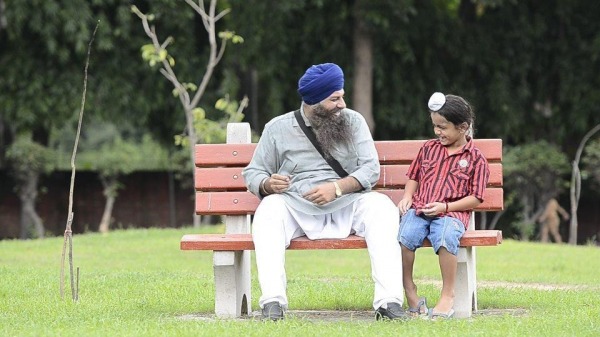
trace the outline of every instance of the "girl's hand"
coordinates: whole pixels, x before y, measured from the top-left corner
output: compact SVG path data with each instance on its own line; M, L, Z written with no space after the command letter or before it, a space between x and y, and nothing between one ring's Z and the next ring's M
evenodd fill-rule
M403 199L399 202L397 207L399 208L401 215L404 215L410 208L412 204L412 198L407 198L409 199Z
M431 217L440 215L444 213L446 209L446 205L445 203L437 202L432 202L434 203L429 203L424 206L421 210L425 215Z

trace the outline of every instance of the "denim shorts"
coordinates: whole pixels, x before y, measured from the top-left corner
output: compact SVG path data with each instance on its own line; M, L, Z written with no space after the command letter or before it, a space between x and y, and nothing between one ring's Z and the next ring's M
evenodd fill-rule
M415 209L410 209L401 217L400 224L400 228L398 236L398 241L409 250L413 251L422 246L424 238L428 238L433 247L436 255L441 247L445 247L452 255L457 255L460 240L465 232L465 226L461 221L453 217L446 216L440 217L430 217L423 215L417 215Z

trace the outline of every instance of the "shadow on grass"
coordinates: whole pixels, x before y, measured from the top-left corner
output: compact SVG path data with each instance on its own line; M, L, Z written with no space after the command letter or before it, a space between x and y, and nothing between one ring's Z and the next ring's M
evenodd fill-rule
M342 322L375 321L375 316L374 311L360 311L328 310L290 310L286 312L286 319L292 319L305 320L313 322ZM479 317L490 316L526 316L528 312L524 309L485 309L475 312L471 319L475 319ZM214 321L221 320L213 314L188 314L175 317L178 319L189 321ZM225 319L228 320L236 320L240 321L255 320L261 320L261 315L260 311L254 311L249 315L238 318Z

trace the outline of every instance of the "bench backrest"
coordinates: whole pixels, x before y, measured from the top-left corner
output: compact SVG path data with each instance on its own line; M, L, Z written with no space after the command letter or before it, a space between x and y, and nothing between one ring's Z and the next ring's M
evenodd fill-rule
M196 167L195 178L196 201L195 208L197 214L206 215L244 215L253 214L260 201L257 197L247 191L242 174L242 170L250 161L254 152L256 143L249 144L199 144L195 146L195 163ZM381 166L380 178L375 189L388 195L396 205L402 197L404 185L407 181L406 173L411 162L416 156L425 140L402 140L398 141L376 141L375 145L377 149ZM502 139L475 139L475 144L482 152L490 164L490 177L486 193L485 201L477 207L476 211L498 211L503 209L502 145Z

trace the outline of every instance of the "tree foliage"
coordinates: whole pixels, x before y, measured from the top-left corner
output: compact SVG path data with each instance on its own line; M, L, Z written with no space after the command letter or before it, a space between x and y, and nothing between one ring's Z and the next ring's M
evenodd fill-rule
M429 95L435 91L458 94L470 101L476 111L475 138L501 138L506 146L517 146L544 140L566 155L572 156L577 146L576 139L580 139L590 126L600 123L600 116L596 110L600 97L598 73L600 49L600 23L597 19L598 7L594 2L477 0L369 1L367 6L355 10L356 1L334 0L328 2L316 0L268 2L251 1L232 1L232 29L246 37L245 49L228 56L240 79L240 91L250 94L251 101L248 119L258 132L271 117L297 108L300 99L296 91L298 79L309 65L322 62L335 62L341 65L346 75L346 97L352 97L352 91L364 89L352 87L351 79L355 70L351 61L352 29L357 17L366 18L374 47L373 112L377 127L374 133L375 139L433 138L426 104ZM348 106L353 107L353 102L347 99Z
M541 138L560 145L570 153L575 140L600 118L593 110L600 99L597 58L600 53L600 23L596 18L596 5L591 2L471 0L454 1L374 0L368 6L356 9L352 0L289 0L276 2L230 0L219 6L231 6L231 11L219 28L226 26L247 39L245 45L224 56L225 63L207 90L207 102L214 102L227 93L237 92L235 98L250 95L250 111L247 117L257 131L272 117L295 108L300 104L295 84L303 71L313 63L332 61L342 65L348 79L352 77L352 27L357 16L365 18L374 41L374 113L378 127L374 136L379 139L428 138L431 134L425 104L428 96L435 90L463 95L477 108L477 137L499 137L511 146ZM7 2L7 29L0 32L0 108L11 129L43 129L73 113L77 101L69 98L79 87L80 70L87 36L96 19L102 20L97 40L98 50L91 66L89 113L115 118L133 119L167 142L185 126L175 112L182 108L166 95L168 85L145 70L139 61L139 48L147 43L127 4L109 0L35 1ZM156 30L175 39L169 46L169 55L177 55L176 67L183 83L195 83L194 70L206 63L206 38L201 24L192 11L181 10L181 3L159 0L134 2L142 11L155 13ZM210 120L217 113L210 103L202 106ZM347 81L347 97L352 91L351 81ZM149 92L162 94L143 95Z
M100 21L89 72L86 115L98 116L114 122L126 121L153 131L162 140L172 142L172 135L183 123L171 115L178 107L165 95L171 90L161 81L157 81L138 60L139 48L144 43L144 36L139 32L136 19L131 15L129 4L111 0L75 0L71 1L57 0L7 1L6 11L7 27L0 32L0 117L6 123L9 134L13 136L22 130L32 130L36 140L43 144L47 144L51 128L63 126L78 111L83 64L91 32L98 20ZM168 20L163 24L180 37L177 42L194 41L193 21L189 14L175 11L172 1L158 0L150 3L144 3L144 7L159 9ZM195 44L186 48L184 43L177 43L174 49L184 49L187 56L196 53ZM189 57L190 61L182 62L179 66L183 71L193 68L197 59ZM150 92L166 94L145 95Z
M593 181L595 184L597 192L600 192L600 139L595 139L597 140L592 141L586 146L582 160L584 166L584 170L586 177Z
M96 150L87 154L87 165L91 166L98 174L103 187L103 193L105 197L105 206L103 214L98 227L100 232L104 233L108 232L112 218L112 212L119 190L124 187L121 181L122 177L136 170L142 170L146 169L143 164L145 158L139 150L141 148L140 144L125 140L120 137L117 137L105 143ZM147 145L150 138L145 138Z
M572 139L576 139L600 120L594 109L600 99L600 79L595 75L600 69L600 23L597 19L597 4L588 2L478 0L428 1L370 1L369 6L358 13L353 13L353 1L342 0L326 1L313 0L268 2L267 1L232 1L232 28L247 39L245 48L227 57L237 68L247 93L255 89L257 102L251 103L249 119L258 131L273 116L298 107L297 80L310 64L330 61L340 64L350 79L353 73L350 51L353 18L359 15L367 17L375 48L374 93L375 137L380 139L431 138L426 102L432 92L439 91L461 95L475 105L477 116L476 137L501 138L510 146L540 139L559 145L569 152L573 149ZM346 81L347 97L354 90Z
M569 162L565 154L555 146L543 141L526 144L508 148L504 157L503 166L505 181L505 193L508 199L513 199L517 201L517 206L521 209L518 224L522 239L528 239L533 234L535 219L549 199L555 197L568 186L565 176L570 170Z
M169 90L163 82L152 80L153 75L138 61L139 47L145 39L136 31L137 23L130 13L129 3L112 0L52 0L44 1L8 1L5 11L6 27L0 30L0 153L4 153L18 134L27 131L31 133L33 140L45 146L49 144L51 133L77 120L73 118L79 107L82 72L88 44L92 30L100 20L100 27L96 35L93 55L89 68L86 116L95 116L97 120L109 120L118 125L126 123L151 131L159 139L171 145L173 134L185 124L172 116L177 106L167 98ZM181 41L195 41L192 18L189 14L178 11L172 1L159 0L151 2L139 1L144 8L158 9L171 19L164 24L170 31L177 32ZM178 66L184 71L195 68L195 61L201 59L189 57L187 62L183 62ZM197 53L195 43L188 45L184 44L175 48L182 48L188 56ZM27 189L37 190L37 180L30 180Z
M96 128L87 131L82 139L81 146L81 152L77 158L77 166L83 170L91 170L97 172L103 187L103 193L105 197L105 208L98 227L100 232L108 232L112 218L112 211L120 190L124 187L122 183L122 178L134 171L161 170L168 170L171 166L170 157L165 148L151 138L149 134L138 135L134 130L121 126L120 129L109 123L102 123L96 122Z
M476 112L476 138L502 138L506 147L517 147L543 139L570 156L589 127L600 123L597 108L600 104L600 23L597 4L593 1L431 0L374 0L361 2L345 0L284 0L280 1L244 0L219 1L219 10L232 9L217 25L217 31L229 29L244 37L245 44L227 52L206 89L205 96L194 112L213 122L225 116L213 103L230 93L231 101L238 101L247 94L250 98L246 118L258 132L270 118L298 107L297 80L309 65L324 62L335 62L341 65L346 75L346 97L351 99L353 91L365 89L353 86L353 28L359 17L366 25L373 44L373 112L377 127L374 134L375 139L408 139L433 137L425 102L433 91L460 94L473 104ZM123 125L127 122L167 146L173 146L173 137L184 144L186 123L181 117L182 106L171 97L172 85L162 79L157 66L149 70L139 56L145 52L147 62L167 60L176 69L183 84L201 83L197 71L205 66L209 57L208 38L201 19L181 1L164 0L123 2L114 0L32 0L28 1L6 1L0 27L0 168L7 146L23 131L29 131L36 142L45 145L55 129L75 124L74 114L78 109L82 67L89 35L97 20L101 21L91 62L86 115ZM153 23L162 37L172 36L167 53L147 47L148 41L130 8L133 4L145 13L155 13ZM207 137L206 141L218 140L220 124L208 124L194 126ZM584 162L588 176L593 177L595 158L591 155ZM186 86L190 93L198 89Z
M11 175L17 180L24 181L30 178L28 172L32 172L36 174L41 174L50 172L54 166L53 156L54 152L50 149L34 141L28 135L25 135L17 137L16 141L11 144L6 153L6 158Z
M228 0L219 6L232 7L223 24L247 39L244 46L224 56L225 63L207 90L207 102L213 102L234 90L238 99L247 93L250 97L250 113L247 118L257 131L272 117L297 107L300 100L295 88L299 77L310 64L332 61L342 65L348 78L352 77L352 26L357 16L365 18L374 41L374 113L378 127L374 136L379 139L426 138L431 136L425 103L430 93L437 90L462 95L474 104L477 112L477 137L502 137L509 146L541 138L572 150L572 141L600 119L594 111L600 100L598 77L600 48L600 24L594 2L471 0L438 1L372 0L368 6L356 9L352 0L244 1ZM109 118L134 120L168 143L185 126L175 112L181 108L164 93L171 91L166 83L147 71L139 61L139 48L148 43L127 4L112 0L34 1L7 1L6 14L7 27L0 34L0 109L11 130L34 129L36 137L47 133L46 126L64 122L76 109L77 100L71 98L79 89L80 70L89 33L96 20L102 21L97 39L97 50L91 66L89 113ZM155 13L156 30L175 39L169 46L169 55L177 55L176 67L184 83L198 82L193 73L206 62L206 33L193 11L181 10L181 3L165 0L133 2L143 11ZM202 105L210 119L216 113L211 104ZM347 92L354 90L347 80Z

